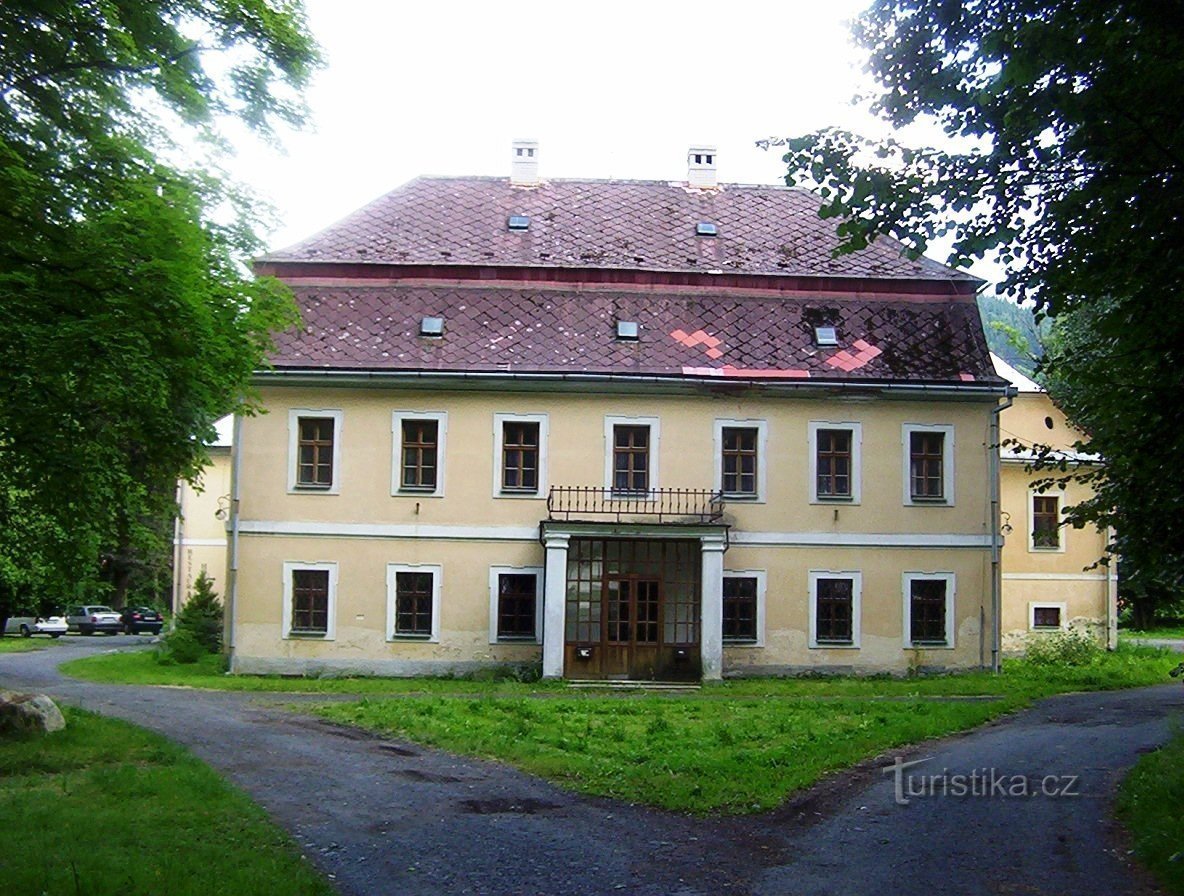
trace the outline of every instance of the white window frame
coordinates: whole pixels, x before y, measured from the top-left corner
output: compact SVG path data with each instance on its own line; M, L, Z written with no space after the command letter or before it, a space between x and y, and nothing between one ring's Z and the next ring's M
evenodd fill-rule
M1061 493L1040 492L1031 488L1028 493L1027 512L1027 540L1028 552L1040 554L1049 553L1049 554L1064 553L1066 549L1066 539L1068 527L1063 524L1062 512L1063 504L1063 497ZM1056 547L1039 546L1035 544L1034 533L1035 516L1034 507L1034 501L1035 497L1052 497L1057 499L1058 543Z
M825 570L816 569L808 571L809 649L833 649L844 650L859 649L861 645L862 575L861 571L851 570ZM850 643L820 642L817 637L817 601L818 583L819 579L850 579L852 583L852 639Z
M319 562L285 561L282 565L283 576L282 591L282 617L281 634L283 639L298 640L316 640L331 641L335 639L336 627L336 611L338 584L338 564L334 562ZM327 620L326 632L322 635L307 633L291 633L293 595L293 573L299 571L318 571L327 570L329 574L328 585Z
M731 501L746 503L765 503L767 499L767 421L763 419L722 419L718 418L714 421L713 440L714 462L714 490L723 493L723 429L728 428L756 429L757 433L756 493L752 495L739 493L724 493L726 498Z
M391 495L400 497L435 498L443 497L445 492L447 412L434 411L397 410L392 412L392 450ZM406 420L433 420L437 422L438 443L437 448L437 476L435 490L403 489L402 484L402 423Z
M725 647L746 648L765 648L765 615L766 609L767 575L766 570L760 569L750 570L727 570L723 572L722 578L756 578L756 641L726 639L722 642ZM721 601L721 625L722 623L722 599Z
M957 627L954 615L956 604L956 577L954 572L930 572L910 571L902 574L903 619L902 640L905 649L944 650L951 650L955 648ZM913 644L911 637L911 585L914 580L944 580L946 584L946 644L923 643Z
M489 644L542 644L543 605L544 599L544 567L491 566L489 572L490 611L489 616ZM535 635L534 639L522 638L498 638L499 596L499 577L506 574L533 574L536 578Z
M493 431L494 444L493 481L493 497L498 498L538 500L547 496L549 485L547 470L547 451L549 414L521 414L495 413ZM538 482L535 492L519 491L505 491L502 487L502 466L504 442L504 427L506 423L534 423L538 425L539 439L537 478Z
M617 493L614 488L613 464L614 456L614 427L619 426L648 426L650 430L648 461L649 480L648 485L648 492L652 493L660 488L659 469L660 445L660 421L658 417L640 416L605 416L604 421L604 446L605 450L604 469L605 488L610 495L614 493L624 495L624 492Z
M951 424L927 424L905 423L902 427L902 468L903 502L905 506L926 507L952 507L955 503L954 483L955 427ZM939 499L914 499L911 490L911 434L924 432L943 433L943 497Z
M821 421L810 421L808 425L809 455L809 501L813 504L826 504L859 505L861 501L861 480L862 458L861 454L862 434L862 423L850 421L833 422ZM819 496L817 488L818 461L818 434L819 430L848 430L851 434L851 493L849 497Z
M385 636L386 642L431 643L438 643L440 630L440 612L442 585L442 566L438 564L404 564L388 563L386 579L387 591L387 610ZM395 633L397 598L397 573L431 573L433 577L432 586L432 615L430 636Z
M290 408L288 416L289 446L287 492L300 495L325 494L335 495L340 493L341 477L341 452L344 412L340 409ZM301 418L331 418L334 422L334 434L331 485L327 488L297 484L299 456L299 422Z
M1037 632L1068 631L1067 602L1038 601L1028 603L1028 625L1029 631ZM1058 609L1060 614L1060 623L1058 627L1044 626L1037 627L1035 623L1036 609Z

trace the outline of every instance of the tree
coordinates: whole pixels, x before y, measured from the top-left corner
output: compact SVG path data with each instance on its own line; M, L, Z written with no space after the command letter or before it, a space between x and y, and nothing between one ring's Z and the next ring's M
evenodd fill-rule
M898 130L920 121L936 122L948 138L945 148L915 148L895 139L872 141L834 129L785 140L788 181L816 186L824 197L823 216L837 217L844 251L856 251L880 234L891 234L917 254L937 239L952 240L951 262L960 265L989 255L1008 271L1000 289L1014 299L1032 299L1064 335L1042 367L1052 394L1106 462L1092 482L1097 495L1068 511L1073 525L1115 526L1113 550L1123 558L1125 582L1154 604L1184 586L1184 496L1170 471L1184 465L1184 431L1177 410L1184 391L1184 44L1184 26L1174 5L1146 0L1094 4L1063 0L877 1L854 26L879 89L872 108Z
M317 63L317 49L306 32L302 5L288 0L6 0L0 7L0 359L0 519L5 535L0 544L0 575L33 557L64 579L94 579L101 560L118 596L136 556L160 542L160 518L171 513L176 480L198 476L218 417L244 406L249 378L265 357L272 331L295 321L290 295L276 281L251 278L243 263L259 250L255 205L247 194L209 171L219 155L219 127L236 118L269 138L278 123L299 123L303 113L298 94ZM184 148L169 137L184 134Z

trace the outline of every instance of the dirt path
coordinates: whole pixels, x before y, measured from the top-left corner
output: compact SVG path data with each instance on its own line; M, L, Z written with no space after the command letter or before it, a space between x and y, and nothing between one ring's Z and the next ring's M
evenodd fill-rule
M288 830L345 894L750 894L1001 894L1150 893L1155 891L1129 865L1108 818L1114 785L1139 754L1167 740L1171 718L1184 711L1184 689L1178 685L1107 694L1056 697L1001 723L901 755L929 760L901 773L906 806L895 800L894 775L882 773L880 761L828 784L774 812L751 818L703 821L568 793L505 766L471 760L322 723L292 712L293 695L260 695L88 684L63 678L55 671L58 662L110 647L114 642L73 641L36 653L0 655L0 687L41 690L86 708L132 721L182 742L252 795ZM970 791L976 771L985 794L950 796L959 773ZM1044 781L1077 795L1053 797L1040 793ZM1014 795L1022 779L1035 797ZM933 794L945 780L946 796Z

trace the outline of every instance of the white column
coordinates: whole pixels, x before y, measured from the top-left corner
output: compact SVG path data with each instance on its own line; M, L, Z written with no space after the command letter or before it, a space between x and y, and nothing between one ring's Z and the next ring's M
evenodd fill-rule
M722 676L722 594L724 542L723 535L701 536L701 654L702 676L703 680L720 680Z
M563 674L564 657L567 557L570 538L568 534L546 533L543 540L546 554L543 626L543 678L561 678Z

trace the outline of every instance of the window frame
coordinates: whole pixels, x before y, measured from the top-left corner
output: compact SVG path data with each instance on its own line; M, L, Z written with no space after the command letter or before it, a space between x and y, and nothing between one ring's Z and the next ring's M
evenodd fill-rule
M660 422L658 417L626 416L605 416L604 421L605 456L604 469L604 479L606 492L614 499L638 498L651 494L660 488L659 469L660 447ZM644 426L649 428L649 443L647 449L647 464L648 482L645 490L619 490L615 488L615 430L616 426Z
M763 419L728 419L718 418L714 420L713 433L713 452L714 490L721 493L730 501L759 504L767 501L767 484L768 430L767 421ZM734 493L725 491L723 485L723 469L724 429L750 429L756 431L756 472L754 493Z
M811 504L827 504L860 505L862 499L861 486L862 454L862 424L854 421L810 421L808 425L809 451L809 500ZM820 431L845 430L851 434L851 446L850 495L842 496L818 495L818 438Z
M1028 602L1028 625L1029 631L1036 632L1068 631L1067 602L1043 601ZM1036 611L1055 608L1059 614L1059 624L1055 626L1037 626L1036 621Z
M338 582L338 566L337 562L321 561L315 562L293 561L284 561L282 565L282 606L281 637L285 640L317 640L330 641L335 640L336 630L336 613ZM302 571L328 571L327 617L325 633L292 631L292 618L294 595L294 573Z
M544 567L497 565L489 568L489 644L515 644L538 645L542 643L543 606L544 600ZM500 637L498 631L500 603L500 576L505 575L527 575L534 575L536 580L534 637Z
M391 495L397 497L434 498L443 497L445 492L447 425L447 413L438 411L397 410L392 412L391 432L392 436ZM436 471L436 483L434 489L406 487L402 484L403 460L403 425L404 421L433 421L437 422Z
M903 502L904 506L929 507L952 507L955 503L955 484L954 467L955 445L955 427L951 424L923 424L907 423L902 425L902 450ZM939 434L943 435L942 464L942 475L943 493L941 497L914 496L912 490L912 457L911 442L913 434Z
M546 497L549 489L549 483L547 473L547 449L549 414L523 414L495 413L493 429L494 446L493 463L493 496L497 498L538 500ZM520 490L507 490L503 488L502 474L503 470L505 425L513 423L532 423L538 426L538 438L537 487L534 491Z
M438 643L440 630L440 610L442 587L442 566L438 564L408 564L388 563L386 577L387 598L386 605L385 640L389 643ZM396 633L395 628L397 621L397 577L399 573L427 573L432 575L431 632L427 635L408 633Z
M910 571L902 574L903 618L902 642L905 649L942 650L955 650L957 629L954 616L956 604L956 577L954 572L926 572ZM912 600L912 582L919 581L938 580L945 582L945 620L946 636L945 643L929 642L913 642L911 634Z
M340 493L341 483L341 452L344 412L340 409L289 408L288 416L288 433L289 439L287 493L291 494L312 495L335 495ZM299 483L300 420L305 419L318 419L327 418L333 420L333 436L331 482L328 486Z
M756 579L755 639L751 640L734 639L722 637L723 647L761 648L765 647L765 621L767 590L767 571L762 569L750 569L748 570L724 570L722 579L735 578L751 578ZM721 581L721 634L722 624L723 602Z
M1040 492L1032 488L1028 494L1028 552L1033 553L1064 553L1066 549L1066 529L1062 515L1063 502L1061 493ZM1057 526L1055 530L1057 541L1055 545L1040 545L1036 543L1036 533L1035 529L1036 519L1035 501L1040 498L1049 499L1056 501L1056 514Z
M808 648L813 649L833 649L846 650L859 649L861 644L862 582L862 572L858 570L833 570L813 569L808 571L808 611L809 617ZM849 642L828 641L818 640L818 582L824 579L846 579L852 582L851 615L851 638Z

